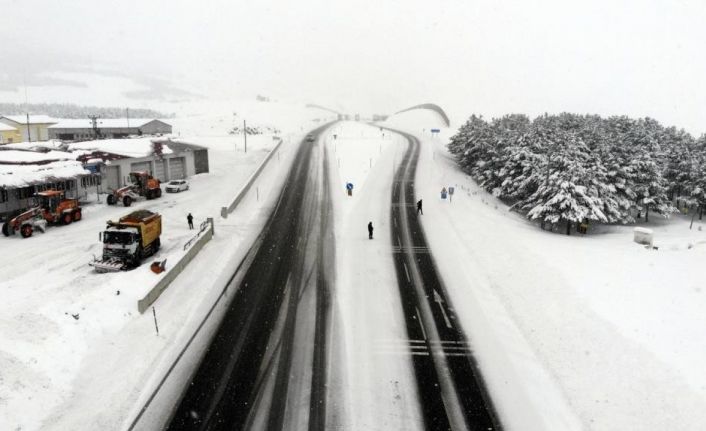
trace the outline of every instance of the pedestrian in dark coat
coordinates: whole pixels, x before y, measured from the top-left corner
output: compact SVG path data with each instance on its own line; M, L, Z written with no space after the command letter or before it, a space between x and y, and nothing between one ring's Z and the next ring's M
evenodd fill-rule
M191 213L190 212L187 216L188 226L189 224L189 229L193 229L193 217Z
M368 225L369 239L373 239L373 225L371 220Z
M422 204L422 200L420 199L417 203L417 214L420 214L420 212L423 216Z

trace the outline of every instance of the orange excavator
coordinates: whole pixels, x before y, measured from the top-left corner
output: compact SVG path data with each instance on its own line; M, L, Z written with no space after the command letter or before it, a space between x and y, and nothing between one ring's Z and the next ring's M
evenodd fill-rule
M3 224L2 229L2 233L6 236L14 235L18 230L24 238L30 237L35 229L38 229L44 233L47 223L56 224L69 224L73 222L81 220L82 216L80 204L77 199L66 199L64 190L47 190L45 191L36 193L35 196L38 200L38 205L29 209Z
M114 205L122 202L125 207L129 207L132 202L144 196L147 200L161 197L162 192L159 179L153 178L148 172L142 171L138 172L131 172L129 176L131 184L121 188L114 190L112 194L108 195L107 200L107 205Z

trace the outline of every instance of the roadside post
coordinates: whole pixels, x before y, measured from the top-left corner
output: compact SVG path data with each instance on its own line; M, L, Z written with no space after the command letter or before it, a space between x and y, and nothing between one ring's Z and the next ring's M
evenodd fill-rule
M346 187L348 196L352 196L353 186L353 184L349 182L349 183L346 184Z
M452 202L452 197L454 193L454 187L450 186L449 187L448 189L449 201Z

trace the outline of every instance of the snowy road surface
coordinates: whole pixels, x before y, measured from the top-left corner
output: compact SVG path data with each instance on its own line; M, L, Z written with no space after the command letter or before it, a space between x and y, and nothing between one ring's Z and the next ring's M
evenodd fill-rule
M169 425L168 429L325 429L326 412L327 332L328 327L329 287L332 283L333 244L328 193L328 182L324 167L325 154L321 142L303 142L274 211L261 235L252 249L242 278L237 276L233 288L236 294L218 330Z
M169 424L169 429L301 429L320 430L339 425L345 409L348 416L357 416L362 413L337 401L350 396L338 382L346 380L343 364L355 363L355 358L346 358L330 367L330 358L343 356L338 349L331 355L327 334L334 334L330 307L335 300L333 265L336 247L333 239L331 186L337 184L329 176L330 135L321 134L315 144L302 143L276 208L252 251L244 275L235 274L232 288L237 292L222 323ZM405 136L408 142L390 193L379 197L388 202L391 195L390 230L387 252L395 257L387 262L397 270L397 282L389 278L386 284L406 326L406 335L380 345L382 354L392 358L392 366L412 363L414 384L405 383L412 405L404 407L419 411L412 428L439 430L455 429L486 430L499 428L479 373L474 367L471 352L436 270L414 210L414 180L421 143L411 136ZM368 310L359 309L359 318L374 320L378 318ZM384 426L387 419L377 418L376 427ZM337 340L343 334L335 330Z
M498 421L494 416L493 407L485 388L479 370L475 367L469 344L457 318L445 288L438 275L435 263L418 217L424 217L417 209L414 182L421 144L413 135L404 135L409 143L407 151L395 177L392 196L392 245L401 299L403 305L409 339L407 347L414 366L421 406L427 429L461 429L484 430L499 429Z

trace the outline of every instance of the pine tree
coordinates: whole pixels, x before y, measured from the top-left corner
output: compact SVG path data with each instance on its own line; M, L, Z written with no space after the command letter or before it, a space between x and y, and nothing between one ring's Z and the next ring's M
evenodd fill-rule
M608 221L602 209L603 203L594 182L593 171L590 167L591 158L587 147L576 134L557 127L552 130L550 135L543 136L548 140L547 153L547 160L542 173L544 179L539 185L536 191L524 201L523 208L528 210L527 216L531 219L536 219L554 224L561 223L566 223L566 234L570 234L571 223L579 223L589 220L604 222ZM550 123L553 119L546 118Z

